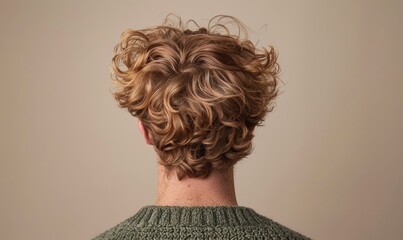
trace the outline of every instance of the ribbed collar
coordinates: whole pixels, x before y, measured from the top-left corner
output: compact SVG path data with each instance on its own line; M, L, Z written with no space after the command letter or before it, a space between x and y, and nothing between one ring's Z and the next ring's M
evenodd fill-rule
M171 226L175 225L182 226L215 226L219 225L223 226L252 225L260 224L267 220L250 208L242 206L170 206L148 205L141 208L131 219L130 223L139 226L151 226L155 225L164 226Z

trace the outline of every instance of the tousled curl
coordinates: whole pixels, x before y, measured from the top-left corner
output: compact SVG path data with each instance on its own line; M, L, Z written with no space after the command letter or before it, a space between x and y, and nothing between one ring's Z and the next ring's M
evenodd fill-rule
M179 180L186 176L205 178L214 170L224 171L231 167L238 161L250 154L252 147L253 129L264 121L266 113L273 110L272 100L278 95L279 66L277 62L277 53L273 47L257 49L250 40L240 38L241 31L246 32L244 25L234 17L223 15L214 16L210 21L207 28L199 27L195 30L186 29L188 23L184 24L178 16L175 24L169 23L169 14L164 23L156 27L138 30L129 29L123 32L119 43L115 46L112 64L112 79L118 89L113 93L121 108L126 108L134 116L139 118L151 135L155 149L159 157L159 163L170 169L175 169ZM233 36L222 21L229 20L238 27L239 34Z

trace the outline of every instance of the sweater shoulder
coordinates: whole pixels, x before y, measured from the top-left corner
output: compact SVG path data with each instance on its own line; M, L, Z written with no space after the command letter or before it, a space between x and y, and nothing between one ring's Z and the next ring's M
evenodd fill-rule
M131 239L135 239L132 237L135 237L136 233L136 228L132 226L132 224L134 220L134 216L128 218L114 226L92 238L91 240L104 240Z
M259 215L263 222L263 225L266 230L268 234L272 236L273 237L268 239L286 239L305 240L309 240L310 238L293 229L274 220L265 216L259 214Z

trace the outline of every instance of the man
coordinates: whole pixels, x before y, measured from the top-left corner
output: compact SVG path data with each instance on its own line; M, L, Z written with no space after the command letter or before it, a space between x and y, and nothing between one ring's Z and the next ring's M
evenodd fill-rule
M96 240L117 239L307 239L306 237L257 213L253 209L238 205L235 193L233 171L234 164L251 153L254 128L261 125L267 112L271 112L272 108L271 104L278 91L277 86L279 69L276 52L272 47L259 50L247 39L243 39L238 35L232 35L223 22L229 20L238 27L239 33L246 28L234 17L221 15L212 18L206 28L199 28L193 31L186 28L180 19L177 24L170 24L167 20L160 26L139 30L128 30L123 33L119 42L114 49L113 66L113 80L117 87L114 95L120 107L125 108L138 119L139 128L146 142L152 145L158 156L158 192L155 204L142 207L136 214L95 238Z

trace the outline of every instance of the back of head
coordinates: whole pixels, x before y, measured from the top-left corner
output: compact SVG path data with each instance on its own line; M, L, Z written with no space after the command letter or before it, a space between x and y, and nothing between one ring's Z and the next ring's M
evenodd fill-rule
M127 109L134 116L140 119L152 137L154 147L159 157L159 163L170 169L175 169L179 180L186 176L203 178L208 176L212 171L224 171L251 153L253 133L256 126L261 125L267 112L273 111L272 101L278 94L277 88L279 68L277 61L277 55L273 47L257 49L251 41L230 33L223 20L236 25L239 32L246 31L242 23L233 17L221 15L212 18L206 28L187 29L187 24L183 24L179 17L177 23L169 23L169 14L163 25L139 30L129 29L122 33L120 41L115 47L112 64L113 80L117 87L114 95L120 106Z

